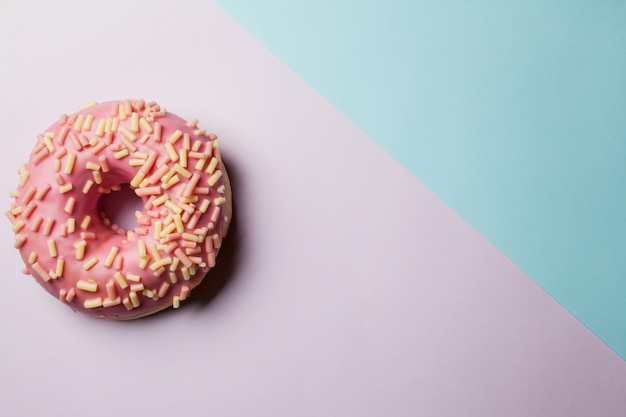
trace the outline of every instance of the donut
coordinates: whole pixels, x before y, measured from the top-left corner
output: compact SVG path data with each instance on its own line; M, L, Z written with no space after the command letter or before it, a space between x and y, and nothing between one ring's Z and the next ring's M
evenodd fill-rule
M11 222L17 248L25 264L24 273L31 275L49 293L74 310L92 317L125 320L146 316L170 307L178 308L215 264L218 253L229 226L232 210L230 185L220 154L218 137L198 127L197 119L187 121L156 103L135 98L102 103L90 102L71 114L64 114L39 136L27 163L20 165L18 188L10 193L13 201L6 214ZM135 212L136 228L125 230L98 208L101 196L119 191L128 186L141 199L142 209Z

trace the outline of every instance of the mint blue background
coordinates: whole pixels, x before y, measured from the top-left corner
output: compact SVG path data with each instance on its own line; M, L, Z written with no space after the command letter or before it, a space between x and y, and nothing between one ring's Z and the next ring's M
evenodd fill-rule
M626 1L450 1L264 0L216 0L217 4L397 159L496 246L622 356L626 358Z

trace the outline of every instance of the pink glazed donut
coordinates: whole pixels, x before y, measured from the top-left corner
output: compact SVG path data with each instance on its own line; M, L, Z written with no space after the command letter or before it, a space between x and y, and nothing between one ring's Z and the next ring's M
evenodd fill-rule
M19 187L10 194L15 199L7 215L13 225L16 245L26 265L24 272L30 274L51 294L73 309L94 317L124 320L142 317L172 306L177 309L215 264L217 254L228 228L232 210L230 186L220 155L217 137L197 127L197 120L188 122L155 103L142 100L123 100L98 104L92 101L70 116L63 114L58 121L40 135L27 163L19 167ZM127 232L109 220L97 207L101 196L121 189L126 183L143 201L143 210L136 213L137 227Z

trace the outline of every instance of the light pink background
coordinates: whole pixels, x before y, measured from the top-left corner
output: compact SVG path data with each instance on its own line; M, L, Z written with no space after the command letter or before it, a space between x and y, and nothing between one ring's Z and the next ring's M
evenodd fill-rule
M99 321L76 315L20 273L21 267L7 220L0 235L5 271L0 284L0 372L0 415L23 416L143 415L148 416L243 415L351 416L623 416L626 409L626 367L624 362L392 159L208 1L106 2L96 7L76 1L32 2L5 1L0 4L0 87L2 196L17 185L16 165L27 157L36 134L63 113L94 99L101 101L130 96L157 100L185 118L199 117L202 125L219 134L233 181L236 221L211 279L178 311L126 323Z

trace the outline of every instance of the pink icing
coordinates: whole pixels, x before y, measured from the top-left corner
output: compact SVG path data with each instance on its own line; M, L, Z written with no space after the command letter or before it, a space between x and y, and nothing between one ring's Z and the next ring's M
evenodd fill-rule
M147 104L142 100L125 100L94 105L68 116L63 116L40 136L27 164L21 167L21 180L8 216L12 222L18 247L28 272L50 293L74 309L94 317L128 319L150 314L184 300L214 264L229 219L230 195L216 137L205 133L190 123L152 103ZM143 200L144 208L136 229L120 235L118 226L107 225L98 212L98 199L120 184L129 184ZM83 259L79 260L76 245L85 247ZM64 261L62 276L56 276L60 258ZM113 246L120 248L114 259L110 254ZM82 229L85 216L91 216L91 221ZM73 170L69 173L71 158L75 158Z

